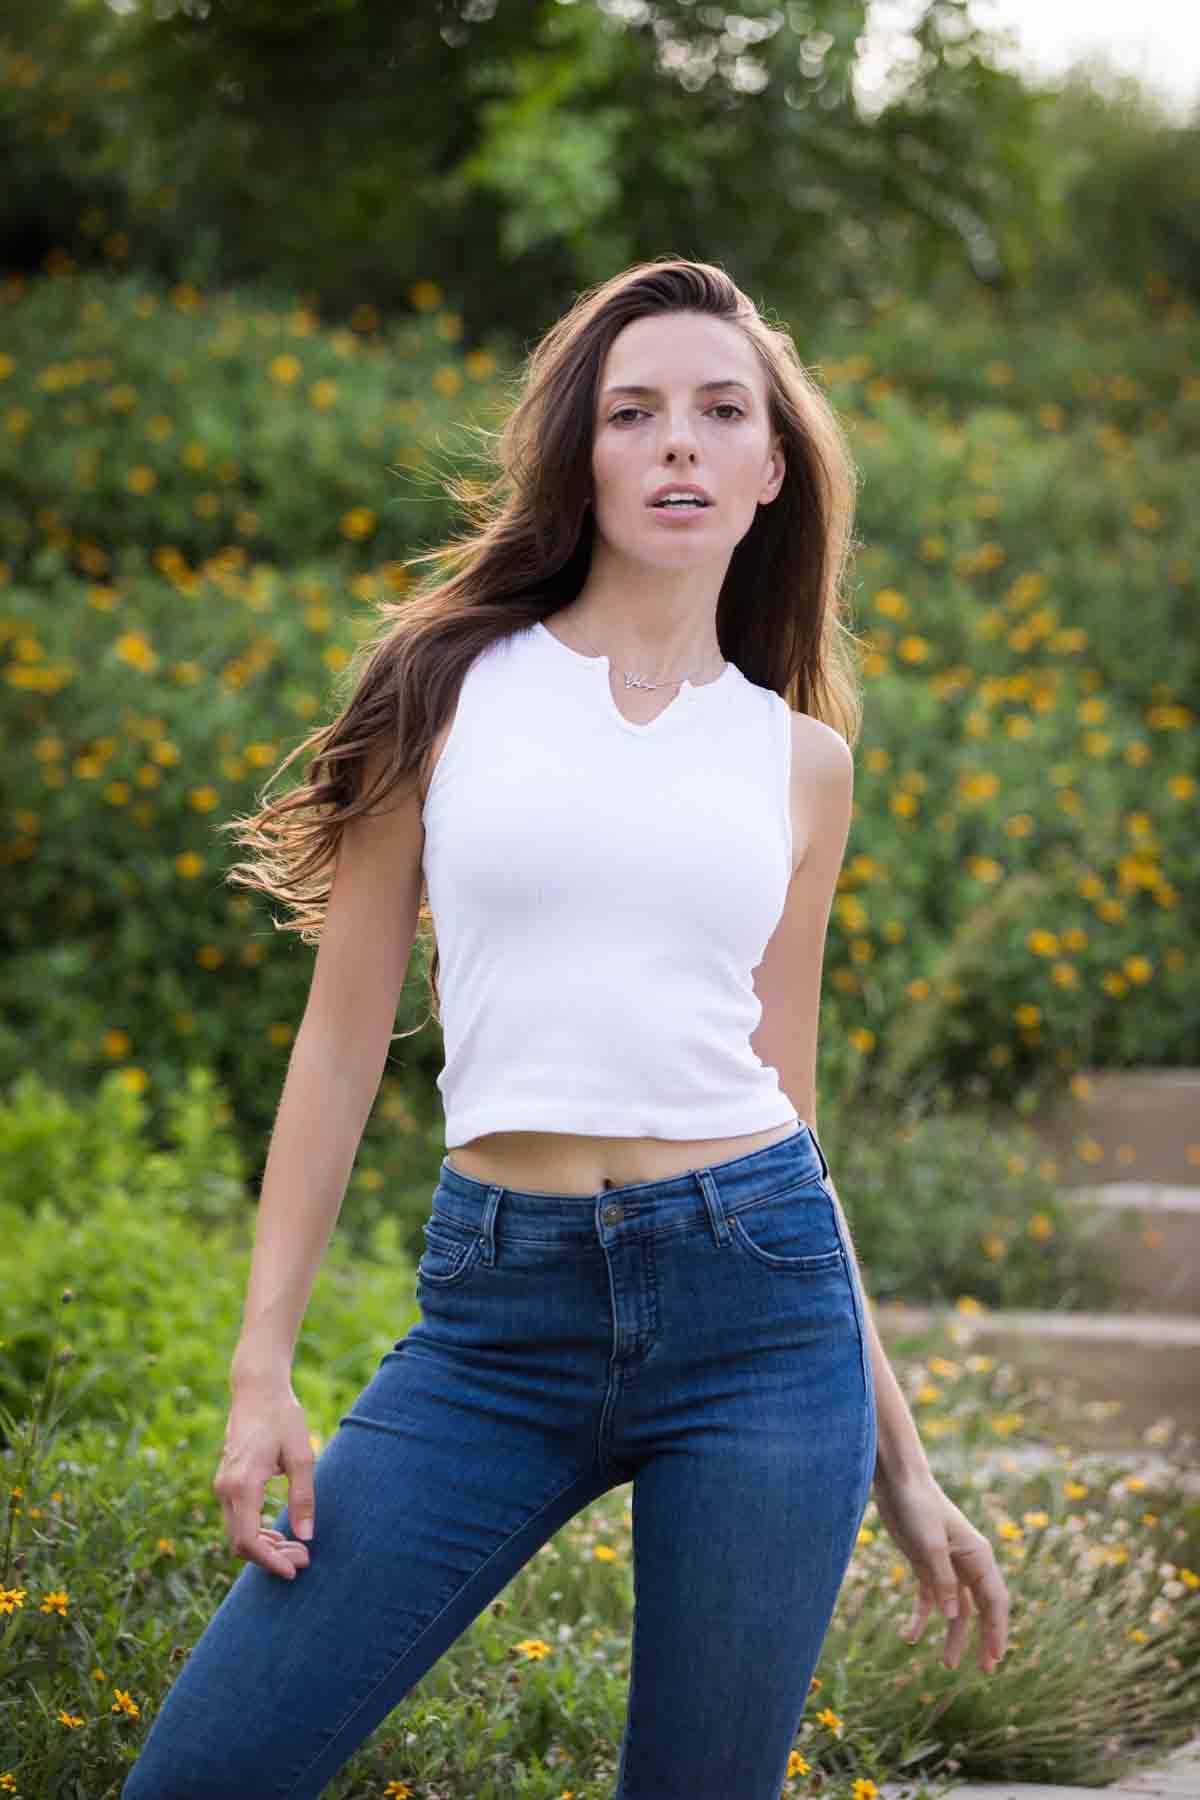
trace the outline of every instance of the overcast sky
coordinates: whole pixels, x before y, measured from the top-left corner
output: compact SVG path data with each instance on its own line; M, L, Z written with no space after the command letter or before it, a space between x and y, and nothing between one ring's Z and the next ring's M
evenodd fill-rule
M1060 74L1078 56L1102 51L1118 69L1137 75L1179 122L1200 117L1200 0L971 0L971 10L980 28L1008 31L1016 40L1015 49L993 59L998 63L1044 77ZM868 38L886 32L894 47L922 8L918 0L870 0ZM859 77L872 87L875 77L869 56L859 66Z

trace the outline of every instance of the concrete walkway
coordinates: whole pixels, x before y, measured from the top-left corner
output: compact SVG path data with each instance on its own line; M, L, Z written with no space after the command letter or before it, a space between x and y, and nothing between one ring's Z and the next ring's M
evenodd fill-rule
M967 1782L927 1788L929 1793L938 1795L938 1800L1097 1800L1100 1795L1105 1800L1200 1800L1200 1736L1143 1772L1129 1775L1113 1785L1084 1787L1010 1781ZM921 1792L921 1782L885 1782L880 1789L881 1800L911 1800Z

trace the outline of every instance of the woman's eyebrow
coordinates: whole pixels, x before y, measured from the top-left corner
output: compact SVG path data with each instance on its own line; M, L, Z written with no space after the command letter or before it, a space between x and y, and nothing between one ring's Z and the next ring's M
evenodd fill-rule
M637 385L610 386L605 392L604 398L619 394L636 395L646 397L661 397L661 390L650 386ZM752 391L746 383L735 379L720 379L697 384L697 393L732 387L740 388L752 397Z

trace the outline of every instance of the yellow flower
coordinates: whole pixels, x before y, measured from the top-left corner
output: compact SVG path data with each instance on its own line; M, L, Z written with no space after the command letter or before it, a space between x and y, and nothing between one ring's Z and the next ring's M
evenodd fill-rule
M144 672L153 671L157 666L157 659L151 645L140 632L129 632L118 638L114 646L117 656L130 665Z
M816 1715L818 1722L825 1724L836 1736L841 1736L844 1728L842 1719L830 1708L825 1708Z
M68 1603L68 1593L64 1590L58 1590L47 1593L39 1609L46 1613L57 1612L60 1616L65 1617Z
M972 878L981 882L994 883L1002 878L1004 872L1002 865L990 856L973 856L967 860L967 869Z
M343 517L341 523L342 534L353 539L361 539L370 535L376 528L376 515L364 505L350 509Z
M896 646L898 655L906 662L913 663L926 660L930 654L931 648L929 640L916 634L902 638Z

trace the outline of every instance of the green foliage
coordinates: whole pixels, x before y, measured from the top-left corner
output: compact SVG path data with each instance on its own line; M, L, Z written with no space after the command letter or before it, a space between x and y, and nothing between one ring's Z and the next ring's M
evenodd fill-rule
M1097 291L1070 321L1038 322L1024 304L999 325L990 306L963 307L955 319L897 299L870 335L832 337L819 363L837 409L848 419L862 469L856 622L868 645L865 729L857 753L856 816L834 913L852 961L826 973L837 1000L831 1041L839 1058L860 1037L863 1086L899 1102L967 1072L969 1091L1017 1098L1056 1068L1191 1065L1200 1049L1191 921L1184 900L1200 874L1194 819L1200 763L1192 698L1200 689L1200 644L1192 627L1200 544L1188 473L1200 439L1196 316L1182 305L1143 312L1123 296Z
M927 293L938 279L970 277L1010 291L1036 278L1076 286L1079 271L1137 284L1156 269L1195 295L1200 286L1189 208L1187 134L1131 110L1103 137L1071 96L1033 93L996 64L989 37L960 0L929 5L912 21L919 54L882 89L860 91L865 0L812 0L802 9L745 0L740 34L719 36L691 0L658 0L652 19L619 18L595 0L459 10L453 21L437 8L384 9L366 0L285 8L272 4L106 7L101 0L15 0L0 51L0 146L16 176L0 195L0 236L11 266L139 266L205 287L263 282L304 290L342 317L365 295L386 311L405 308L415 268L459 293L472 342L497 325L518 339L555 316L578 290L626 262L670 250L725 262L753 294L778 284L780 270L806 317L846 302L869 303L889 284ZM1108 171L1109 141L1145 134L1154 144L1126 187L1144 198L1150 174L1171 173L1147 205L1121 208L1084 239L1076 228Z
M467 356L453 343L459 324L439 303L438 291L415 290L425 311L404 323L383 322L368 308L358 328L325 328L308 305L256 304L252 296L206 295L185 284L164 293L137 275L113 278L95 272L81 280L40 281L24 299L13 285L3 315L5 431L0 439L0 526L5 555L26 565L33 552L60 542L48 515L68 507L76 571L134 579L152 571L172 582L177 610L201 561L222 581L272 583L267 565L285 565L299 608L318 561L325 579L348 583L355 572L383 564L422 537L440 537L450 521L446 501L428 475L443 432L483 394L498 365L486 349ZM197 620L194 652L200 659L234 651L218 620ZM252 586L244 601L243 637L267 602ZM39 581L54 574L54 557L39 562ZM197 594L192 613L208 611Z
M165 1145L151 1141L146 1103L114 1074L99 1084L93 1100L71 1103L32 1074L14 1085L0 1111L0 1235L23 1250L9 1265L0 1304L0 1403L20 1412L65 1328L82 1378L72 1412L73 1428L104 1434L136 1423L138 1442L165 1458L195 1444L217 1454L229 1401L228 1370L238 1335L248 1276L252 1225L227 1103L205 1071L196 1069L184 1093L170 1101ZM335 1234L317 1278L293 1367L315 1430L332 1431L346 1382L365 1386L379 1357L415 1318L414 1266L396 1217L381 1216L368 1231Z

